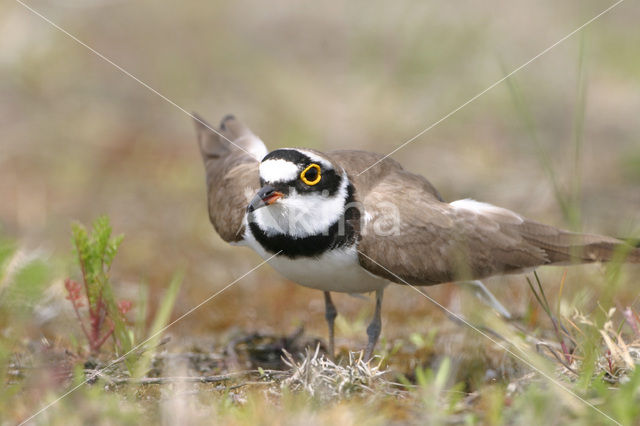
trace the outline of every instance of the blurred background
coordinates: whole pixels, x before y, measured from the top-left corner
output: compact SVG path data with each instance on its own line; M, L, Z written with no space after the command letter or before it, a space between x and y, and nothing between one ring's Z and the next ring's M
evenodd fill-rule
M603 0L479 2L368 1L303 3L290 1L176 2L101 0L33 0L28 3L48 18L185 109L198 112L214 124L226 113L234 113L272 148L299 146L324 150L350 148L388 153L611 5ZM135 294L137 283L147 282L158 299L176 270L184 269L185 277L174 316L183 313L261 262L250 249L227 246L208 223L203 170L191 118L14 1L0 4L0 224L3 233L27 248L69 260L52 289L51 301L64 300L63 277L77 274L72 260L70 228L74 220L87 224L103 213L110 217L115 231L126 236L111 273L120 295ZM425 175L449 201L469 197L513 209L524 215L550 224L617 236L637 235L640 227L640 3L626 1L393 155L410 170ZM265 265L171 328L174 342L191 339L223 340L238 330L290 333L302 324L314 336L326 338L322 293L289 283ZM385 294L383 343L446 326L447 321L426 299L416 298L411 289L397 286ZM338 347L362 348L373 302L338 295ZM488 279L485 284L518 316L526 311L532 298L522 276ZM569 268L565 296L598 299L600 266ZM427 290L443 304L463 313L477 304L451 285ZM543 283L557 289L563 268L542 268ZM632 304L638 288L625 287L615 296L621 305Z

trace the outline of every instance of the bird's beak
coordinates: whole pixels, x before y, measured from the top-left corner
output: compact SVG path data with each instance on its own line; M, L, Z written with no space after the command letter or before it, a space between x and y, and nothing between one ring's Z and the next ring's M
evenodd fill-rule
M276 190L271 185L266 185L259 190L250 203L247 209L249 213L254 211L260 208L265 207L272 204L285 195L283 193Z

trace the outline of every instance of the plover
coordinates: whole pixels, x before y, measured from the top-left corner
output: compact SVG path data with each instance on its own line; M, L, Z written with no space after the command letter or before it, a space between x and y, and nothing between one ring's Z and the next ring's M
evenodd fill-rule
M352 150L339 150L324 153L304 148L279 149L269 152L263 142L233 116L223 118L217 133L200 118L196 117L199 146L205 164L209 215L211 222L221 238L230 243L248 245L285 277L304 286L323 291L329 332L329 353L334 353L334 322L337 314L330 292L357 293L376 292L375 314L367 329L368 341L365 352L365 360L371 357L381 331L381 306L384 289L390 283L424 286L450 282L474 280L499 274L516 273L544 265L608 261L618 249L627 251L626 261L640 263L640 250L619 239L591 234L578 234L533 221L507 209L469 199L445 202L434 187L423 177L405 170L395 160L376 153ZM360 173L375 162L376 166Z

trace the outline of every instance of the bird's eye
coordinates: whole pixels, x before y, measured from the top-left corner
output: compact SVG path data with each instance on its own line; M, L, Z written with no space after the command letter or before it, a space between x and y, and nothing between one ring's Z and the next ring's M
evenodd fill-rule
M321 179L321 169L319 165L312 163L302 171L300 175L300 179L306 184L312 186L317 184Z

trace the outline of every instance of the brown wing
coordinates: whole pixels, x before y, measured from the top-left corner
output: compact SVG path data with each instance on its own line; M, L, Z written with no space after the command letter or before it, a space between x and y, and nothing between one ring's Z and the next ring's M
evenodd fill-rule
M404 170L398 162L381 154L366 151L352 150L335 150L327 153L326 155L333 163L338 165L344 169L360 195L359 199L361 200L376 186L388 178L400 178L411 183L423 191L432 195L439 200L442 200L437 190L426 179L421 176L413 174ZM374 167L368 168L375 163Z
M585 262L610 260L616 250L624 246L629 252L628 261L640 262L640 249L634 249L617 239L594 235L573 233L525 219L509 210L470 200L461 200L450 204L440 201L435 193L424 190L430 186L424 178L404 171L393 171L388 173L365 193L360 194L368 220L362 228L362 237L359 243L359 261L366 270L395 282L402 282L398 277L414 285L428 285L465 279L477 279L501 273L516 272L539 265L577 261Z
M258 168L259 164L258 159L266 155L267 151L262 141L232 116L225 117L222 121L218 133L214 132L211 126L198 116L194 116L200 150L205 165L209 216L212 224L222 239L228 242L238 242L243 239L244 227L242 223L248 202L258 190L260 185Z

